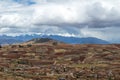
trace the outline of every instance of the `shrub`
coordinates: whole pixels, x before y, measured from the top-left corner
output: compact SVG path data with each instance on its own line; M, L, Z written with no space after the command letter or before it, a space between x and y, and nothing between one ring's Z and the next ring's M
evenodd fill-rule
M51 43L55 46L59 43L56 42Z
M31 47L33 45L31 44L27 44L27 47Z

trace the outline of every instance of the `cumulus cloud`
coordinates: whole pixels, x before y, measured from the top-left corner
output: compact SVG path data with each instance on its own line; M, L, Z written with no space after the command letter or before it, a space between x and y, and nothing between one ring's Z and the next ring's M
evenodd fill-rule
M53 34L57 34L64 35L66 34L70 36L85 37L95 37L111 41L118 41L118 38L120 33L119 29L120 23L119 24L120 18L120 11L119 9L120 5L120 0L75 0L1 0L0 3L0 34L11 34L11 35L15 34L19 35L20 34L31 34L38 33ZM118 37L114 38L115 33Z

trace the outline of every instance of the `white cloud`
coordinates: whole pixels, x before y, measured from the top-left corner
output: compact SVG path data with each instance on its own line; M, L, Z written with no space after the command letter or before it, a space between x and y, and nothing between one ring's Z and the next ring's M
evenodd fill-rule
M84 37L89 37L89 36L101 38L106 40L110 40L113 39L115 33L113 32L117 30L117 34L120 34L120 33L117 29L119 28L120 24L119 22L120 18L120 11L119 9L120 5L120 0L75 0L22 0L18 2L16 2L13 0L1 0L0 3L0 34L14 34L14 33L18 34L16 35L24 33L22 34L29 33L27 34L37 33L56 34L73 36ZM111 35L104 35L104 33L108 33ZM32 2L36 3L34 4L30 3ZM115 39L118 40L118 38ZM87 29L86 27L87 25Z

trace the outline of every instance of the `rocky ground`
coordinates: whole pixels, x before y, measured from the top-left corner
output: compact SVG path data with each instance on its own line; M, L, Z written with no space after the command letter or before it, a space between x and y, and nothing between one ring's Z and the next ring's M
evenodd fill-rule
M47 43L41 44L43 43L39 43L35 44L24 44L8 45L0 47L0 80L120 80L120 45L116 44L107 45L87 44L79 44L73 45L61 43L57 44L58 43Z

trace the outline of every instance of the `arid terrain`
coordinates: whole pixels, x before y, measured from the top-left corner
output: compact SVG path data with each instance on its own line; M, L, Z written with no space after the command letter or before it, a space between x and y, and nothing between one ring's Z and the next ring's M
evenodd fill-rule
M54 43L51 42L47 43L39 43L33 44L29 42L29 43L20 44L12 45L1 46L0 49L0 80L120 80L120 45L118 44L103 45L91 44L74 44Z

